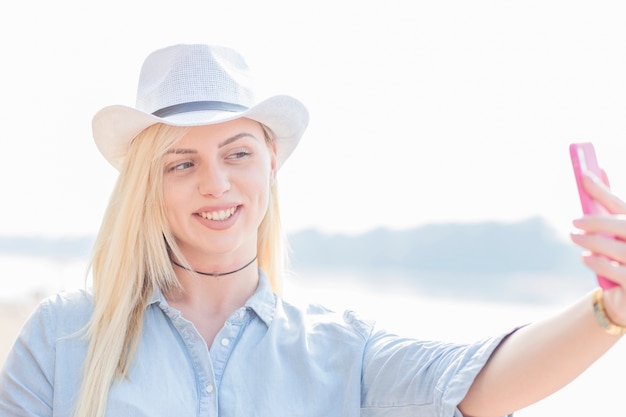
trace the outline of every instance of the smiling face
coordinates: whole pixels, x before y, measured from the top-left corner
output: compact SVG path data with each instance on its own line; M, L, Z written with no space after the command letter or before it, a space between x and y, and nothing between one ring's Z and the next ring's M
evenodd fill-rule
M267 210L270 194L270 184L276 165L275 151L266 141L263 129L259 123L245 118L213 125L193 127L164 156L164 198L167 220L179 247L193 268L200 270L247 262L255 256L257 243L257 230Z

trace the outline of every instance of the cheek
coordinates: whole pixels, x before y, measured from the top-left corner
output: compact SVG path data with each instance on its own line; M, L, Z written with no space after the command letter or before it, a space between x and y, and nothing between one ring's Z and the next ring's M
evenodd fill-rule
M171 218L175 213L177 208L180 204L184 200L181 195L181 188L176 186L170 182L165 184L163 188L163 202L166 216L169 222Z
M163 201L165 208L166 212L169 212L171 203L174 199L172 195L173 191L173 188L167 184L164 184L163 191Z
M260 219L264 216L271 198L270 185L270 176L269 171L264 171L263 174L248 177L244 183L246 184L248 195L250 195L252 200L256 203Z
M269 181L264 181L262 178L257 177L251 178L247 181L245 181L246 193L250 197L251 201L256 201L259 205L265 206L269 198Z

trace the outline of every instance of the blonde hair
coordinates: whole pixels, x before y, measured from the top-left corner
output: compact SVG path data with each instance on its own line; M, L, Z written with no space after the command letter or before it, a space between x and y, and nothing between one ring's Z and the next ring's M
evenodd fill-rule
M184 260L167 225L163 199L163 174L162 159L168 149L187 132L187 128L158 124L145 129L131 143L117 182L110 199L94 247L90 267L93 279L94 311L85 329L89 344L83 370L83 380L73 417L104 417L109 390L114 380L126 378L141 334L144 312L150 297L157 288L166 293L180 286L173 270L168 250ZM286 258L278 205L277 187L275 181L271 186L271 196L266 213L258 229L257 253L259 266L268 276L275 292L280 294ZM266 140L269 144L273 139L270 131L263 126Z

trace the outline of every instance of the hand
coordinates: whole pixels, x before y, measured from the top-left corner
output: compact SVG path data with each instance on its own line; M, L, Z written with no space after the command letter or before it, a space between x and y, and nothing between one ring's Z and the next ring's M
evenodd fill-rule
M597 274L603 276L616 283L617 287L606 290L604 296L607 313L613 321L621 325L626 325L626 203L612 193L608 187L608 179L604 173L603 180L589 176L584 177L583 184L589 195L607 209L610 215L587 215L572 222L578 231L571 234L572 241L586 250L583 254L583 263Z

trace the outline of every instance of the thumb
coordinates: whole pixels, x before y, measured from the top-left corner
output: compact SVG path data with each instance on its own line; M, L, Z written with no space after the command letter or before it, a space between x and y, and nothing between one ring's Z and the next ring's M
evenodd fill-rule
M602 178L601 178L603 182L606 186L610 188L610 185L607 173L606 172L604 169L601 169Z

